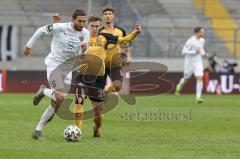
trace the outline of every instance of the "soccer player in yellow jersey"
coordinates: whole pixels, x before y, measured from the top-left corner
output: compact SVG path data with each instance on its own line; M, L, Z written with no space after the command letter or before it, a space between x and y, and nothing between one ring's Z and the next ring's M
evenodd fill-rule
M109 76L112 82L112 86L111 84L107 89L107 92L118 92L121 90L122 86L122 82L123 78L121 74L123 59L121 56L125 54L127 58L125 62L125 64L129 64L131 61L129 42L125 42L117 45L111 44L113 45L108 45L107 52L106 61L106 76ZM102 16L104 24L104 25L100 30L101 33L107 33L111 34L115 36L123 37L127 35L126 34L125 30L118 26L114 25L115 15L114 10L111 6L107 6L103 8L102 12Z
M101 17L97 16L89 16L88 20L90 35L90 41L85 56L79 56L79 75L77 78L77 82L94 89L89 90L90 93L89 98L92 102L93 107L94 111L94 124L93 131L94 129L93 136L96 137L100 137L100 128L102 124L103 120L103 112L104 96L103 92L105 85L106 81L105 70L105 63L107 55L106 51L109 45L113 44L118 45L122 43L128 41L132 41L141 31L141 26L136 26L135 30L131 33L125 36L115 36L111 34L107 33L101 33L99 32L101 25ZM75 125L80 128L82 127L83 111L84 113L83 106L83 102L84 100L81 94L81 87L78 92L78 98L74 107L75 119ZM53 19L56 23L58 20ZM59 18L54 18L57 19Z
M140 26L137 26L133 32L123 37L121 36L115 36L111 34L107 33L98 33L101 26L101 17L95 16L89 16L88 20L90 35L90 42L88 48L86 52L86 56L83 56L83 59L79 58L79 76L77 82L83 83L85 85L96 89L92 96L88 96L92 103L94 110L94 132L93 137L100 137L100 128L102 124L103 118L103 112L104 96L103 92L105 85L106 81L105 74L105 63L107 55L106 49L107 49L109 45L113 44L118 45L126 41L132 41L141 31ZM79 117L78 113L83 113L81 102L77 101L75 108L75 124L81 128L81 118L77 118ZM82 68L85 66L86 61L90 65L90 69L87 70ZM81 100L83 100L80 95Z

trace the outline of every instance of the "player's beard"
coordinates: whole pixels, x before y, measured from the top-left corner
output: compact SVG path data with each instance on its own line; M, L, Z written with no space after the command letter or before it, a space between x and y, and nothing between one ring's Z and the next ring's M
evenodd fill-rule
M80 27L74 26L74 29L78 31L82 31L83 27L82 26Z

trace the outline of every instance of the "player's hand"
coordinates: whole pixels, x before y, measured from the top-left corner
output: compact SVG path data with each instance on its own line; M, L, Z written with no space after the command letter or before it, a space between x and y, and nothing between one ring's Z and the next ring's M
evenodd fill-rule
M201 50L199 49L201 48L197 48L196 50L196 54L199 54Z
M55 15L54 13L52 17L53 23L57 23L61 21L63 17L63 16L58 13L55 13Z
M140 34L142 30L140 25L137 25L135 29L135 32L139 34L139 32Z
M86 42L85 45L84 43L81 47L81 53L84 53L87 49L88 46Z
M30 54L31 48L25 47L24 47L23 51L26 57L27 56Z
M204 56L207 60L209 58L209 54L207 53L206 52Z

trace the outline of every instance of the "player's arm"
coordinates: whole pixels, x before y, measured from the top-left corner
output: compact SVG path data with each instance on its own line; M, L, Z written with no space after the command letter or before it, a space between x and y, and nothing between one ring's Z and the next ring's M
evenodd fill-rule
M208 58L208 52L207 54L204 48L201 48L200 50L200 54L206 58Z
M200 51L200 54L206 58L207 60L208 58L208 54L205 50L204 48L205 46L205 40L203 38L203 46Z
M58 23L62 20L63 16L58 13L54 13L56 14L53 14L52 19L53 24L54 23Z
M124 42L125 41L133 41L136 37L138 35L141 33L141 27L140 26L136 26L135 30L131 33L124 37L118 37L118 39L117 43L120 44Z
M141 30L140 26L137 26L135 30L131 33L124 37L115 36L111 34L107 33L99 33L99 35L101 35L105 37L108 45L110 43L113 44L120 44L126 41L130 41L134 40L134 39L141 31Z
M122 52L126 55L126 63L125 64L127 65L131 63L131 46L130 48L131 44L130 42L124 42L121 44L121 48ZM126 31L124 29L120 28L119 28L122 32L123 37L127 36L126 35Z
M85 54L86 50L87 52L89 41L90 43L90 34L88 30L86 29L84 29L83 36L83 40L81 46L81 52L79 53L84 54Z
M131 48L129 43L125 44L126 43L121 44L123 45L122 48L124 51L124 52L127 56L126 63L127 65L131 63Z
M37 41L44 35L50 34L54 32L59 26L59 23L55 24L51 24L38 28L30 39L27 43L23 50L25 55L28 56L30 53L32 47L36 41Z

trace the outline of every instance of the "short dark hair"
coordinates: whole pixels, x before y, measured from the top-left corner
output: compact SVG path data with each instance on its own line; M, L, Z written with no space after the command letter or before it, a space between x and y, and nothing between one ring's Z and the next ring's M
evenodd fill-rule
M203 28L203 27L198 26L194 28L194 33L196 33L200 32Z
M115 12L112 6L106 6L102 9L102 13L104 13L108 11L111 11L113 14Z
M76 16L86 16L86 14L84 10L77 9L77 11L76 9L72 15L72 18L75 19L78 17Z
M92 15L88 17L88 23L93 22L100 21L101 23L101 17L96 15Z

